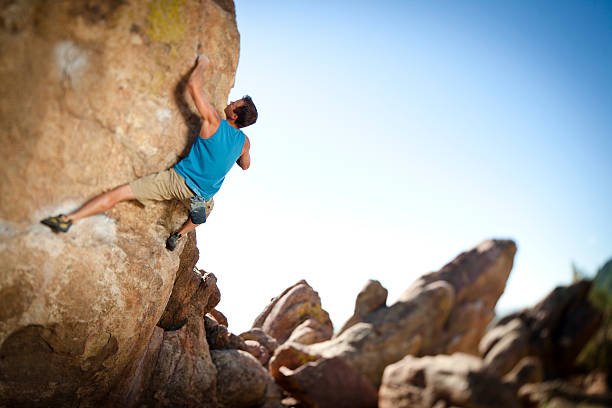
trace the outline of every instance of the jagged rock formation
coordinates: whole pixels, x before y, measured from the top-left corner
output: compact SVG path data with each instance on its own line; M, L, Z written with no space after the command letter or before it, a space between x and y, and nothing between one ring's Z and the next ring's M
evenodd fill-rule
M194 234L190 235L181 254L179 267L170 297L158 324L158 326L166 330L178 330L185 324L190 316L203 316L210 312L214 312L214 307L220 302L220 293L216 284L217 280L214 274L200 271L195 267L199 255Z
M304 344L311 344L331 339L333 331L333 326L328 313L321 307L321 300L318 294L304 279L282 291L280 295L272 299L270 303L255 320L252 329L239 335L245 342L245 349L250 353L266 367L272 355L279 345L285 342L292 342Z
M502 382L499 378L485 370L482 360L477 357L461 353L450 355L441 355L418 358L408 356L396 363L388 366L385 370L381 387L379 393L379 408L425 408L434 407L438 408L455 407L486 408L494 407L505 408L519 408L520 404L513 387Z
M601 313L590 304L588 298L591 282L581 281L567 287L558 287L533 308L503 318L481 341L480 350L489 371L501 376L512 370L521 359L529 355L540 360L543 367L545 378L555 378L569 374L575 365L576 357L599 327L601 320Z
M396 303L388 307L382 306L383 295L373 296L376 300L370 313L357 313L351 318L352 326L346 325L343 333L331 340L310 345L288 342L278 348L270 362L270 371L277 381L300 400L313 400L319 397L301 379L300 370L306 370L305 365L309 366L310 376L317 378L318 383L330 384L335 373L328 369L329 365L323 363L327 360L339 357L345 364L344 370L354 370L352 376L368 382L377 390L386 366L400 360L407 355L447 354L458 351L474 353L487 325L493 317L493 309L497 300L502 293L513 263L516 246L512 241L485 241L473 250L462 254L438 272L423 276L405 292ZM362 401L369 401L369 393L366 387L356 388L343 388L341 382L332 390L337 399L357 398L355 394L363 396ZM329 400L319 399L308 406L333 406Z
M388 293L387 289L383 287L379 281L373 280L369 280L357 296L355 303L354 315L346 322L336 335L337 336L341 334L353 325L366 320L368 314L386 306L387 297Z
M379 393L379 407L442 407L453 406L464 407L514 406L532 407L545 406L562 407L582 404L595 407L611 406L612 396L606 392L605 379L600 380L596 391L586 391L587 386L577 384L583 381L575 362L577 355L598 327L601 315L587 300L590 284L584 280L565 287L558 287L534 307L501 319L498 324L486 333L480 344L483 358L459 354L419 358L411 356L386 367ZM595 378L602 378L597 372Z
M321 298L305 280L301 281L283 291L278 297L274 298L254 322L253 328L260 329L272 337L280 344L289 341L304 344L311 344L327 340L332 336L333 326L328 314L321 306Z
M184 82L199 44L213 62L206 74L206 90L216 107L223 107L232 84L238 60L239 40L232 1L61 1L4 1L0 13L0 121L3 125L0 154L0 259L0 405L57 406L98 406L118 384L135 361L144 359L157 348L164 351L154 363L160 371L171 348L183 349L179 354L204 347L203 324L190 323L174 335L156 328L173 290L183 245L171 254L164 249L165 237L187 218L181 204L163 203L142 209L134 203L122 203L106 215L79 221L67 235L55 235L38 223L42 217L74 208L95 194L143 175L170 167L185 153L200 125L184 94ZM182 368L195 380L203 379L199 366L213 367L209 362L194 360ZM166 381L165 373L153 373L148 386ZM173 318L179 327L185 319L178 314Z

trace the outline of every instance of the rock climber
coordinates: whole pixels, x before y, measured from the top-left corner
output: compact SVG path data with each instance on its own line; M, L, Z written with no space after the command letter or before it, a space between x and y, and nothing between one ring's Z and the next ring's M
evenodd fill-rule
M166 241L166 248L171 251L175 249L180 239L200 224L204 223L212 210L214 204L213 197L218 191L231 167L236 163L245 171L250 167L250 140L240 129L255 123L258 116L257 110L251 98L247 96L228 104L224 110L226 119L222 119L203 92L203 72L209 61L205 55L199 55L187 84L189 92L202 119L202 123L199 135L194 142L188 155L172 168L134 180L95 197L73 212L50 217L40 221L57 233L66 233L76 220L107 211L120 202L134 199L146 205L152 201L179 199L189 208L189 217L182 227L170 235Z

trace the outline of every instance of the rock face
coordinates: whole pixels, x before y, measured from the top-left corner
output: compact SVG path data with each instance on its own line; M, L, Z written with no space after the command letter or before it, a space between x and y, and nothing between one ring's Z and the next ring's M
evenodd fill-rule
M184 94L184 79L192 64L198 44L210 57L212 64L206 73L206 91L217 108L224 107L238 63L239 40L232 1L203 0L133 2L119 1L56 1L5 1L0 12L0 121L3 125L0 154L0 259L0 405L59 406L73 404L95 406L108 395L132 361L144 358L153 341L162 344L196 344L201 338L188 336L171 339L155 330L172 292L184 244L171 254L164 249L165 237L186 219L186 211L177 203L156 204L144 209L133 203L122 203L104 216L97 216L76 223L68 234L56 235L38 223L45 216L73 209L100 192L138 177L170 167L186 152L199 126Z
M352 318L353 326L346 325L343 333L331 340L310 345L288 342L278 348L269 364L272 375L291 393L299 393L308 388L300 380L299 370L306 364L316 362L309 370L323 384L331 383L334 373L321 369L317 372L317 367L327 367L321 362L333 358L339 358L354 371L353 376L361 376L375 388L379 386L383 372L386 366L400 360L407 354L420 355L443 353L449 354L457 350L474 353L487 324L491 319L497 298L501 295L512 266L516 247L512 241L485 241L473 250L462 254L438 272L426 275L420 279L401 296L399 301L388 307L380 306L383 296L379 296L372 311L366 314L358 313ZM364 392L364 401L368 398L363 388L342 388L342 383L334 388L334 393L338 398L350 396ZM323 400L318 400L310 406L325 405L330 402ZM315 395L307 394L302 399L316 399Z
M120 406L153 406L176 407L176 406L213 408L217 406L216 386L218 373L213 363L206 339L204 328L204 323L202 319L191 319L188 324L178 331L164 331L160 328L156 328L143 358L139 361L138 370L134 375L130 376L131 382L127 385L128 389L121 389L117 396L117 400Z
M483 338L480 344L480 350L489 371L501 376L509 372L523 357L532 356L539 359L543 367L545 378L554 378L566 375L572 371L577 356L598 328L601 321L601 313L590 304L588 297L591 282L581 281L567 287L559 287L554 290L543 300L531 309L505 317Z

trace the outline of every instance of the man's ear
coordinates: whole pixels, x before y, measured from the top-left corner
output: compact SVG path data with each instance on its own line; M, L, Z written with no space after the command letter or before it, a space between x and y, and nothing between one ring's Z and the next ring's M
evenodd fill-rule
M237 119L237 114L233 111L232 110L229 116L229 119L233 120Z

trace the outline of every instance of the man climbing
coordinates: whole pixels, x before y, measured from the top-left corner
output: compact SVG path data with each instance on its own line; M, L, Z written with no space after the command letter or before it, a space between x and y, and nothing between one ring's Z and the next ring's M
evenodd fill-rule
M250 167L250 141L240 129L257 122L257 110L249 95L228 104L224 110L226 119L222 119L203 92L203 72L209 61L206 56L199 56L188 81L188 90L202 119L202 124L199 135L194 142L188 155L172 168L140 178L97 196L72 213L50 217L40 221L56 232L67 232L75 221L85 217L101 213L110 209L119 202L136 199L144 205L150 202L177 199L187 204L189 208L189 217L180 229L169 236L166 242L166 248L172 251L176 248L179 239L200 224L205 222L213 206L213 197L220 188L226 175L235 162L245 171Z

